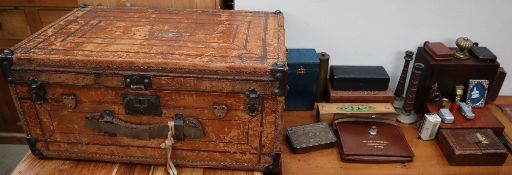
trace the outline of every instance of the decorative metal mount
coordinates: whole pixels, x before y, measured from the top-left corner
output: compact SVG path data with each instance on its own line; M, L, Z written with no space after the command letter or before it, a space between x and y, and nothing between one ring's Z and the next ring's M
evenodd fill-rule
M281 167L281 153L279 152L270 152L269 155L272 159L272 163L266 166L263 171L264 175L277 175L280 173Z
M278 82L278 87L276 87L272 90L271 94L275 96L285 96L287 88L287 65L280 60L277 61L277 62L271 65L271 74L274 79Z
M212 106L212 110L214 114L214 116L218 119L224 118L227 112L228 108L229 107L225 104L218 103L214 103Z
M246 107L248 115L253 117L254 116L255 116L260 109L261 107L261 100L259 92L256 89L251 87L245 92L247 98L245 102Z
M30 136L26 138L27 146L28 144L29 149L33 155L39 158L44 158L44 156L41 150L37 148L37 139L34 138Z
M79 2L78 8L87 8L89 5L83 2L81 2L80 4Z
M125 87L136 90L147 90L152 88L152 81L150 76L144 75L125 75L124 77L124 81Z
M34 78L30 78L29 83L29 88L32 95L32 99L34 103L38 104L42 104L44 101L45 96L46 92L45 88L44 88L38 80Z
M279 10L275 10L274 13L274 14L281 15L283 14L283 12Z
M0 56L0 60L1 66L0 64L0 69L2 72L4 77L11 84L15 82L14 77L13 78L10 70L11 66L12 68L13 62L14 51L10 49L5 49Z

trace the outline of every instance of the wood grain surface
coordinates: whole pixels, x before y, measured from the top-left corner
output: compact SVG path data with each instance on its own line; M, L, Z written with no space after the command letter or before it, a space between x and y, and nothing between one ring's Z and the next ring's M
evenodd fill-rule
M337 148L332 148L304 154L293 154L284 141L282 145L283 158L282 163L282 173L286 175L317 174L422 174L428 175L439 174L462 174L466 175L475 174L512 174L512 156L509 156L506 162L503 166L450 166L442 154L435 141L421 141L416 139L417 133L416 127L411 125L401 125L407 139L415 154L414 162L408 163L374 164L345 163L340 160ZM25 175L36 174L94 174L98 175L109 174L166 174L165 166L158 166L85 161L59 160L40 160L28 153L12 173ZM311 123L315 123L314 111L288 111L284 113L284 122L285 128L287 127ZM236 171L209 169L195 168L183 168L179 167L179 174L184 175L199 175L206 174L210 175L223 174L239 175L262 174L258 172L244 171ZM505 126L505 133L512 136L512 124L504 115L496 105L490 103L489 107L496 116ZM512 104L512 97L499 97L495 103L498 104Z

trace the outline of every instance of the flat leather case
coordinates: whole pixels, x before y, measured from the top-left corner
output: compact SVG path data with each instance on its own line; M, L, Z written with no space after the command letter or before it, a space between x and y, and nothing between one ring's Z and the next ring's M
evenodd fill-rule
M448 161L451 165L466 166L502 165L503 165L509 155L506 149L500 142L490 129L441 129L437 138L437 142L439 147Z
M440 42L426 42L425 44L425 48L426 50L434 59L439 60L448 60L452 59L454 53L455 52L447 47L447 46Z
M473 108L472 111L475 115L474 119L468 120L458 111L452 113L454 116L454 123L441 123L440 128L443 129L490 129L497 135L501 135L506 127L502 124L488 107L484 107L482 108ZM427 103L426 105L427 113L439 113L439 105L434 103Z
M342 66L339 65L335 66L331 66L329 78L331 82L332 86L334 90L342 90L365 91L383 91L387 90L389 86L389 82L390 78L384 67L380 66Z
M339 142L338 147L342 160L349 161L367 163L384 163L405 162L409 162L413 160L414 154L400 128L394 121L378 119L345 118L334 121L334 125L339 137ZM374 125L377 131L375 136L370 134L370 130Z
M313 109L316 98L317 85L319 70L319 60L317 56L315 49L288 49L287 55L288 67L288 88L285 104L285 110L308 110Z
M480 61L489 63L493 63L496 62L497 58L497 56L491 51L486 47L473 47L470 49L470 53L476 58Z

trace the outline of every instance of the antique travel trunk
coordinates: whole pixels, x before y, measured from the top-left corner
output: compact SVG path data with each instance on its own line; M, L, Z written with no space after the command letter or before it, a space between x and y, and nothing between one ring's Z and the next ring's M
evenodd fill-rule
M284 108L287 70L283 13L230 11L125 8L79 8L1 54L3 73L10 83L11 92L24 125L30 150L37 157L93 160L153 164L166 164L168 150L161 147L168 134L174 132L171 161L178 166L219 168L263 171L267 173L276 173L280 166L281 115Z

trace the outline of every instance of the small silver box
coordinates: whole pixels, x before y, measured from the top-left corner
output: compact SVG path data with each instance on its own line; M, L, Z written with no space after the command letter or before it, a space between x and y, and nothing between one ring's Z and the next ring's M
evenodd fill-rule
M453 123L454 121L454 117L453 115L448 109L444 108L439 110L439 115L444 123Z
M429 113L425 114L423 119L420 123L419 121L419 138L422 140L431 140L435 138L438 128L441 122L441 119L437 114L433 113Z
M472 111L472 107L469 105L465 103L461 103L459 104L460 106L461 114L467 119L474 119L475 115Z

